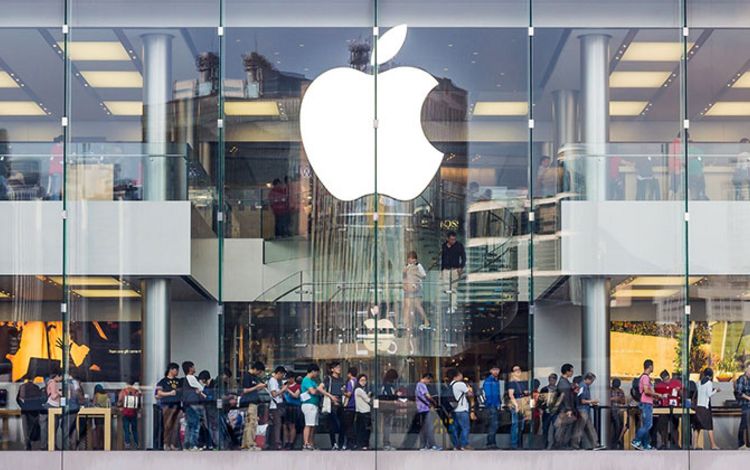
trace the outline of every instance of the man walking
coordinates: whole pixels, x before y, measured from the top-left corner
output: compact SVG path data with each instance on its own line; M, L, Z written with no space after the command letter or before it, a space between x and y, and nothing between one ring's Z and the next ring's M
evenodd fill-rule
M455 231L448 231L446 240L443 244L441 250L441 278L443 285L444 292L449 296L450 302L449 313L455 312L457 305L457 294L456 289L458 280L462 276L466 262L466 256L464 246L457 239L457 235Z
M750 360L745 365L745 373L737 379L735 390L735 395L741 407L741 420L738 432L738 448L745 450L750 447Z
M496 435L499 427L499 414L501 403L501 394L499 378L500 368L495 365L490 368L490 373L485 380L482 387L485 399L485 407L488 417L488 428L486 442L486 449L497 449Z
M569 446L572 432L576 419L575 394L570 380L574 373L574 369L571 364L567 363L561 367L561 376L557 386L557 392L558 396L556 404L558 412L554 422L555 429L553 447L560 448L565 448Z
M639 403L639 407L641 411L641 418L642 422L641 426L638 430L635 438L631 443L632 447L638 450L648 450L652 449L650 442L650 431L653 425L653 409L654 399L663 397L654 391L651 381L650 376L654 368L653 362L650 358L644 361L644 371L638 381Z
M588 441L594 450L601 450L605 448L604 446L599 446L598 437L592 420L591 411L591 406L598 406L599 402L591 397L591 386L597 377L593 373L589 372L583 378L581 389L578 396L578 420L577 420L572 444L574 449L579 449L581 445L584 434Z

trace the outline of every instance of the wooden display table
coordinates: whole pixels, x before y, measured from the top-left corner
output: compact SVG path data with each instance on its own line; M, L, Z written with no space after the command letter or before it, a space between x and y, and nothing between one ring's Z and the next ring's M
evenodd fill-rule
M81 407L76 416L76 429L79 430L79 418L102 418L104 421L104 450L111 450L111 408L87 407ZM56 418L62 414L62 408L50 408L48 411L48 450L55 451L56 434L55 436L56 427Z
M695 414L695 411L691 409L662 407L653 407L653 415L654 419L659 416L670 415L677 417L680 423L677 426L678 438L678 442L682 443L682 420L685 410L687 410L689 414ZM630 451L632 448L631 443L637 432L638 428L635 424L634 414L630 413L631 423L629 427L626 431L623 438L623 448ZM638 407L632 407L627 410L628 414L632 410L638 410Z

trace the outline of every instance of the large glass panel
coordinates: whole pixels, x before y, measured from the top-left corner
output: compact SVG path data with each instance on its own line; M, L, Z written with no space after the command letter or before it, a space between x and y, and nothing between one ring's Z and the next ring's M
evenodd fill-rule
M0 19L0 247L0 391L0 430L0 450L48 450L46 403L57 412L60 408L60 401L64 330L60 305L63 299L62 280L62 259L63 220L60 198L63 146L61 119L64 113L63 63L55 52L47 48L47 39L60 40L63 10L59 1L38 1L33 5L23 2L8 2ZM54 449L55 441L50 439L50 446ZM2 459L9 461L7 453Z
M748 128L750 117L747 75L750 56L745 52L750 41L750 32L747 28L746 2L726 1L717 9L717 1L689 0L688 8L689 41L701 45L688 59L687 116L690 120L689 143L683 153L686 169L684 181L688 189L690 220L689 272L698 281L690 287L691 321L689 327L689 343L688 370L690 374L692 399L697 404L693 448L698 450L715 448L730 449L744 448L748 445L747 418L750 414L750 401L742 395L749 396L750 322L747 299L748 284L748 256L744 241L744 226L750 206L750 144Z
M605 446L615 449L681 447L680 432L688 429L687 409L682 403L685 300L684 195L680 182L682 113L681 60L683 53L680 1L599 2L540 0L534 2L533 78L535 120L533 145L534 283L534 375L546 386L539 399L543 424L539 444L549 448L586 448ZM670 396L650 404L652 397L638 392L645 387Z
M218 292L221 209L219 202L218 112L219 68L219 1L69 1L68 68L68 130L65 191L68 215L66 233L66 272L69 349L66 380L69 421L63 431L68 449L114 449L213 448L220 445L218 395L213 377L218 377ZM51 39L46 47L54 53L61 45ZM180 366L176 371L167 366L172 361Z
M528 19L527 2L481 1L459 2L433 1L379 1L378 16L381 38L378 49L379 72L377 76L379 222L377 256L381 331L376 377L380 396L378 449L522 448L531 445L532 414L529 382L531 369L528 338L529 301L528 158ZM399 32L407 34L401 47L388 47ZM504 401L503 392L514 389L514 398Z
M375 375L375 298L373 251L376 245L373 223L374 199L365 188L372 185L372 170L366 167L374 145L372 135L374 82L357 70L369 72L374 2L366 0L304 2L227 0L224 99L226 139L226 234L223 272L225 328L223 365L230 373L229 385L236 408L229 410L229 425L236 435L229 448L254 448L264 435L266 448L370 448L370 419L355 412L352 386L360 373ZM280 382L285 389L273 405L260 404L251 387L259 379L272 389ZM326 392L308 394L310 381L322 383ZM236 417L241 414L252 417L244 424L244 436ZM363 392L376 391L372 384L361 387ZM355 189L342 194L340 187ZM319 411L312 405L319 401L322 405Z

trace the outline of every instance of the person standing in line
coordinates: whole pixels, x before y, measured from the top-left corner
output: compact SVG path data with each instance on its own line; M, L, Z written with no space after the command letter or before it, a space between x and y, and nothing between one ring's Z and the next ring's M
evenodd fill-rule
M654 365L651 359L644 360L644 370L638 381L639 403L642 423L636 434L635 439L631 442L631 446L638 450L648 450L652 449L650 442L650 432L653 425L653 409L654 399L660 399L662 396L654 391L649 374L653 373Z
M741 409L741 419L738 431L738 448L744 450L750 449L750 360L745 365L745 369L744 374L737 379L735 386L735 397L739 402Z
M413 450L417 434L420 440L420 450L442 450L437 445L435 441L433 423L430 417L430 409L436 405L435 401L431 395L428 388L433 379L433 375L427 372L422 375L415 388L415 399L416 411L410 424L403 446L405 450Z
M360 374L357 380L357 385L354 394L356 414L355 422L357 441L357 448L360 450L367 450L369 446L371 430L371 403L372 401L370 395L367 391L367 380L368 378L366 374Z
M578 397L578 418L573 439L573 449L580 449L584 434L594 450L601 450L606 447L599 445L597 433L592 421L591 406L598 406L599 401L591 397L591 386L597 377L593 373L589 372L585 374L581 383L581 388Z
M524 431L525 421L525 413L529 408L528 403L529 395L528 384L521 377L522 372L520 365L513 365L511 371L508 387L509 408L511 413L511 449L517 449L522 446L522 439Z
M430 328L430 324L422 303L423 288L422 284L426 276L426 272L423 267L418 261L418 257L416 251L410 251L407 255L407 264L403 269L403 286L404 294L402 318L407 332L411 331L412 327L412 311L420 315L422 322L419 328L421 330Z
M205 396L203 392L204 387L195 376L195 364L191 361L186 361L182 363L182 368L185 375L183 383L182 395L183 407L185 412L186 422L184 444L186 450L199 450L198 441L203 414L203 409L201 403Z
M342 368L340 362L335 362L330 365L330 374L326 379L324 384L327 392L336 397L340 400L334 404L331 400L330 411L328 414L328 424L329 436L332 450L340 450L345 446L346 438L343 428L343 418L344 413L341 401L343 395L344 381L342 377Z
M469 443L470 422L469 403L468 398L473 395L471 391L463 380L463 375L458 369L451 369L448 375L451 379L449 387L453 397L454 407L453 411L452 438L454 450L471 450Z
M201 440L207 449L212 450L220 445L219 420L219 410L217 407L217 380L213 379L208 370L203 370L198 375L198 380L204 387L203 392L205 396L202 402L202 409L205 428L201 430Z
M482 388L485 400L484 404L488 418L488 428L486 440L486 449L497 449L496 437L499 426L499 416L501 405L501 399L502 395L499 378L500 369L496 364L490 367L490 372L482 384Z
M170 363L167 367L165 375L156 385L156 397L161 408L163 423L163 440L164 450L178 450L180 447L179 428L180 400L179 394L180 382L178 378L179 366L177 363Z
M266 389L268 385L261 381L261 375L265 370L265 365L260 361L255 361L250 366L247 373L243 374L242 385L242 395L240 401L240 407L246 407L247 414L246 415L241 448L244 450L259 450L256 443L256 436L258 424L258 406L260 403L260 391Z
M623 416L623 410L626 409L627 401L625 394L621 387L621 380L615 377L612 381L610 391L611 414L610 418L611 424L611 429L610 446L614 449L622 449L623 445L622 441L625 431Z
M24 446L25 450L32 450L32 442L39 440L41 430L40 427L40 416L46 397L44 391L34 384L32 380L26 379L23 384L19 387L16 397L16 402L21 410L22 422L22 427L24 439Z
M313 364L308 367L306 375L301 384L301 392L302 412L304 416L305 426L303 433L303 450L315 450L314 442L315 430L318 424L319 407L321 396L326 396L334 402L337 402L337 398L326 391L324 385L319 381L320 369L317 365ZM354 402L353 396L350 401Z
M711 408L711 397L721 390L715 387L713 382L714 374L712 368L706 368L703 372L701 380L698 386L698 390L696 412L696 420L698 425L696 431L694 439L697 445L699 435L698 431L702 430L707 432L712 450L720 450L715 440L713 429L713 420Z
M543 448L548 448L552 439L550 439L549 432L553 419L552 409L557 397L557 385L558 377L556 373L551 373L548 377L548 384L540 389L540 405L542 408L542 422Z
M355 421L356 413L354 394L356 387L358 372L356 367L350 367L347 372L347 378L343 393L344 406L343 421L343 427L342 432L345 433L346 440L342 449L343 450L356 448L356 434L354 425Z
M455 312L457 307L457 295L456 288L458 281L463 274L466 262L466 255L464 247L457 239L457 235L455 231L448 231L446 239L441 248L441 278L443 285L444 292L449 295L450 301L449 313Z
M284 443L283 447L286 451L294 449L294 445L297 437L297 428L300 422L301 416L301 401L300 397L301 393L300 384L295 376L291 376L286 380L287 391L283 394L285 403L284 410Z
M124 388L119 392L118 399L118 406L120 407L123 424L124 445L126 450L139 448L138 429L138 411L140 407L141 397L141 393L132 379L128 379Z
M393 420L396 412L397 400L404 394L397 389L398 372L394 369L388 369L383 377L381 388L378 397L380 404L377 414L380 420L380 429L383 437L382 438L383 443L382 450L393 450L391 443L391 433L393 425Z
M553 419L553 425L555 430L552 447L565 449L569 447L576 419L576 405L575 407L576 397L571 380L574 373L574 369L573 365L566 363L561 366L561 375L557 385L557 397L555 406L557 413Z
M268 390L271 396L269 407L271 430L270 434L271 438L268 443L267 448L273 450L281 450L283 445L282 442L282 417L284 409L283 396L289 386L283 381L286 374L286 369L282 366L278 366L272 374L268 382Z

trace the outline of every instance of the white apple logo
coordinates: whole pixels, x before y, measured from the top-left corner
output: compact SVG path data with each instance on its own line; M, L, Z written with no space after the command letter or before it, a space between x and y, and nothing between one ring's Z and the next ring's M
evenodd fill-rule
M309 85L302 102L300 112L300 128L303 144L310 163L321 182L335 198L350 201L375 192L376 133L374 128L376 83L374 76L348 67L341 67L324 72ZM377 104L378 118L377 141L377 192L399 200L413 200L426 188L441 165L443 154L432 146L424 134L421 123L421 109L426 96L439 83L429 73L413 67L397 67L377 75ZM377 64L385 63L397 54L406 38L407 25L399 25L391 29L377 40Z

